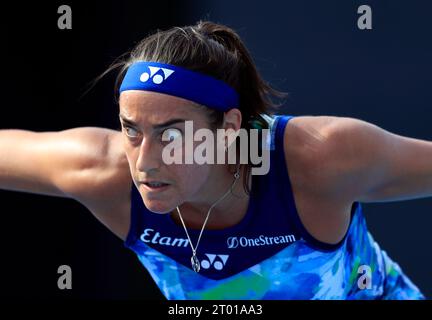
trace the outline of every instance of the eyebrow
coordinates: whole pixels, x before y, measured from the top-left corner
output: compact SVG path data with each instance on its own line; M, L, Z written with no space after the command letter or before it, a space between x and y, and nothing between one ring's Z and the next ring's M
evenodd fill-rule
M175 123L184 122L187 120L185 119L179 118L176 118L172 119L163 123L153 125L153 128L157 130L158 129L160 129L168 127ZM139 125L135 122L126 118L121 114L119 116L123 123L133 126L138 127Z

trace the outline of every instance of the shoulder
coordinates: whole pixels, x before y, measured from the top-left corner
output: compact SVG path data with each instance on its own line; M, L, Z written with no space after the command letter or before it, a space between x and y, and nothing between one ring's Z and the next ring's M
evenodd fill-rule
M338 186L337 182L341 175L340 167L338 163L337 150L341 145L336 141L346 128L350 126L355 119L327 116L301 116L290 119L285 129L284 136L284 150L286 163L297 210L302 223L312 236L323 242L330 243L338 243L343 237L347 231L350 219L351 208L353 201L345 191Z
M310 179L324 179L330 183L332 179L340 174L341 165L350 166L352 161L360 161L359 155L366 153L359 152L367 143L371 143L372 133L377 127L363 120L347 117L325 116L299 116L291 119L286 126L284 134L284 150L287 161L291 160L300 162L303 168Z
M72 197L86 207L100 221L115 234L121 238L125 238L129 225L130 192L132 184L132 179L130 174L129 165L124 151L122 137L121 133L113 130L97 128L92 135L88 135L88 139L94 139L100 143L93 163L88 165L86 169L81 172L80 187L76 189Z
M314 199L314 203L340 203L344 202L348 203L350 199L342 199L340 190L337 190L335 182L340 173L337 169L337 148L334 139L336 128L343 122L345 122L344 118L329 116L301 116L292 118L285 127L284 136L284 152L286 164L290 179L293 186L297 193L307 198Z
M329 148L329 144L331 132L342 119L338 117L328 116L297 116L290 119L285 128L284 135L284 151L286 161L296 166L301 166L301 169L311 168L315 167L320 161ZM303 174L318 174L318 171L302 170Z
M106 197L108 191L113 193L117 192L124 186L124 182L130 179L128 163L123 147L121 133L111 129L91 127L85 127L66 130L62 134L66 137L61 141L66 141L67 145L71 150L65 158L66 164L71 167L70 174L64 178L71 183L65 187L66 193L73 198L87 196L94 199ZM111 182L106 185L102 182Z

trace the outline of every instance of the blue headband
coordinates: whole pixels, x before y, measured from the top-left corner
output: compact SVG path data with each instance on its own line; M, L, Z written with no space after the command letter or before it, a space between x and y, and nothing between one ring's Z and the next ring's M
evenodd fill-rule
M220 111L226 111L239 106L239 97L235 90L224 82L209 76L171 65L153 62L135 62L128 69L120 87L120 93L127 90L136 90L153 91L184 98Z

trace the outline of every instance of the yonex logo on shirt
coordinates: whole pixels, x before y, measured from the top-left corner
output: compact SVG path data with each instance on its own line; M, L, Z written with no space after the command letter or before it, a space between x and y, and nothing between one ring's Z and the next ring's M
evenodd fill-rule
M234 236L227 239L227 245L229 249L234 249L239 247L245 247L264 246L275 245L295 242L296 240L295 236L291 234L292 235L274 236L270 237L262 235L256 238L238 237Z
M150 79L152 79L153 83L156 84L160 84L167 79L170 75L174 73L174 70L171 70L166 68L162 68L149 66L150 74L146 72L142 73L140 77L140 81L142 82L146 82ZM162 70L163 74L163 76L160 74L155 74Z
M208 269L211 267L219 271L223 269L229 257L229 255L215 254L207 254L207 253L204 255L208 258L206 259L202 259L201 262L201 267L204 269Z

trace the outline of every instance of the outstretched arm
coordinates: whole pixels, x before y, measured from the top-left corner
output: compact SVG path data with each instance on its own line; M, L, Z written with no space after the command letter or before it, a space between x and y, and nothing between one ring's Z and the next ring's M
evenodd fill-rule
M108 155L109 141L112 131L107 129L86 127L88 128L77 128L56 132L34 132L22 130L0 130L0 189L20 191L57 196L69 197L75 193L77 188L87 182L85 178L89 171L99 170L110 167Z
M119 212L127 212L122 209L129 201L129 195L131 183L131 179L127 162L122 146L122 138L120 132L102 128L86 127L70 129L58 132L33 132L21 130L0 130L0 189L20 191L53 196L65 197L74 199L81 203L112 231L123 238L128 228L128 221L126 216L119 216Z
M372 124L364 121L352 118L339 118L335 117L326 128L325 133L326 139L320 154L323 164L326 168L326 181L330 181L329 188L335 192L340 192L347 200L367 202L383 202L405 200L432 196L432 142L423 140L406 137L391 133Z

